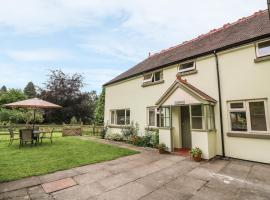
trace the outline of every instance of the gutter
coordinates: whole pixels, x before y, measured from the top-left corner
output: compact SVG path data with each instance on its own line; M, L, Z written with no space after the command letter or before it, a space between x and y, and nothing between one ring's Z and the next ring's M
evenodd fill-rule
M218 56L216 52L216 50L214 50L213 53L215 57L216 65L217 79L218 85L219 107L220 119L221 135L222 151L222 157L225 157L225 151L224 138L223 121L222 103L221 87L220 80L220 76L219 63Z

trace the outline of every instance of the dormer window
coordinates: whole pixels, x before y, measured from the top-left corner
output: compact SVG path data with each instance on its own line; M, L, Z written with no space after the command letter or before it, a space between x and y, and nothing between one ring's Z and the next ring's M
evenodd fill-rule
M257 51L256 51L257 53L257 57L270 56L270 40L262 42L261 42L257 44L257 49L256 47Z
M195 63L193 60L192 62L188 62L180 64L178 68L178 72L181 72L179 73L184 72L191 71L196 69Z
M162 80L163 80L163 75L162 71L158 71L150 73L144 75L143 83L151 83L158 82Z

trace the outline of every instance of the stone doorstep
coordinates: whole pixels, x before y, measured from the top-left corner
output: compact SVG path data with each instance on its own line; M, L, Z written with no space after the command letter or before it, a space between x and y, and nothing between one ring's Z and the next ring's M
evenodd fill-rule
M42 187L46 193L50 193L58 191L64 189L77 185L77 183L71 178L64 178L66 179L62 179L55 181L47 183L41 185Z

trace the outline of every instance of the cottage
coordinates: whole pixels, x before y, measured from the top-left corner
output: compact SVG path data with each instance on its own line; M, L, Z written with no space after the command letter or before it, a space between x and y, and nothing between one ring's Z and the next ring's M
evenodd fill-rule
M213 30L194 39L150 56L130 69L105 84L105 117L104 122L109 125L109 132L121 133L121 127L130 125L131 121L139 123L140 133L144 134L146 127L159 129L160 142L165 143L170 151L183 148L201 147L204 159L210 159L217 155L267 163L270 163L270 115L269 111L270 105L270 22L267 10L256 12L251 16L237 20L238 21Z

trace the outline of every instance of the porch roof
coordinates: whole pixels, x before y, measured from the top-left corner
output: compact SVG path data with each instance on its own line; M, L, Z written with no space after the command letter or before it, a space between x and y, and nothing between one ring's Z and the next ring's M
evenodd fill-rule
M199 100L200 102L205 103L214 103L214 105L217 101L213 98L208 95L199 89L187 82L188 81L183 79L179 76L177 76L177 78L175 81L167 90L158 100L156 103L157 106L162 106L165 101L179 88L180 88L190 95Z

